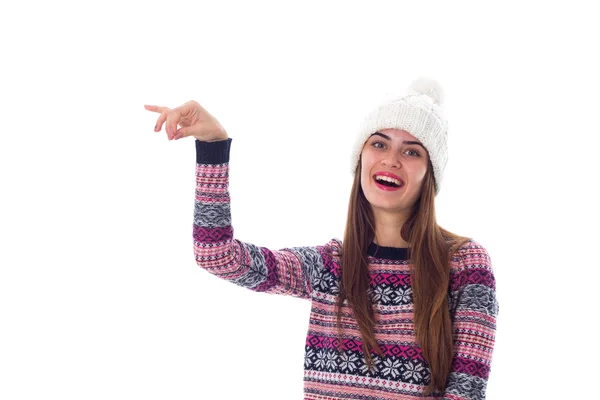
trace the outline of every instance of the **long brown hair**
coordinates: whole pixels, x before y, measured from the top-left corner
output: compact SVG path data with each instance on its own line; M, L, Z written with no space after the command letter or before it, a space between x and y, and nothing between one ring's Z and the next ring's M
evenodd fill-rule
M452 328L448 300L450 265L452 254L470 239L449 232L437 224L434 205L435 191L433 170L430 160L420 196L415 204L412 213L403 226L400 235L409 245L409 256L412 266L410 274L414 306L414 324L416 340L422 349L422 353L431 370L431 380L425 391L426 395L436 390L443 391L452 365L453 349ZM347 221L341 251L341 276L337 310L338 343L341 344L341 311L343 302L347 299L357 321L363 341L362 347L369 368L373 368L373 360L370 351L383 355L374 335L375 320L372 300L369 296L370 280L368 266L367 249L374 239L375 231L373 211L360 186L361 160L359 159L349 201Z

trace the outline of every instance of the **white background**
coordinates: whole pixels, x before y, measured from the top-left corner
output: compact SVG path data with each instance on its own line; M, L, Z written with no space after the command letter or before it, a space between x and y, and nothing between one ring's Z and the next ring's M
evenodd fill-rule
M348 2L308 1L238 2L197 0L184 2L5 2L0 8L0 114L2 118L0 222L0 399L302 399L304 341L311 304L295 298L255 293L213 277L195 265L192 244L195 154L193 138L169 142L164 132L152 132L157 116L143 109L144 103L174 107L194 98L220 120L232 138L231 173L232 218L237 239L274 249L319 244L343 235L350 184L349 156L354 130L375 99L391 91L402 91L418 75L432 76L444 86L449 124L449 160L442 189L436 201L438 223L451 231L474 238L488 249L495 269L500 310L487 399L592 398L597 391L598 334L590 325L598 322L597 193L598 156L599 24L590 2L516 2Z

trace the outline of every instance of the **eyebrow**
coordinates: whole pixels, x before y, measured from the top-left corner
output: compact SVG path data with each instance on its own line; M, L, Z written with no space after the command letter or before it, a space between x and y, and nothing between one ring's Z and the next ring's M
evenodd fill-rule
M421 142L415 141L408 141L404 140L403 143L403 144L414 145L418 145L422 147L425 151L427 151L426 149ZM377 135L382 137L386 139L391 141L392 140L391 137L380 132L376 132L371 135L371 137Z

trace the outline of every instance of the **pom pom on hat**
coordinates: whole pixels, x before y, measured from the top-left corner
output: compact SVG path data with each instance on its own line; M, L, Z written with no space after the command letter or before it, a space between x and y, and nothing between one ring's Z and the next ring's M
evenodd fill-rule
M412 82L407 91L408 93L421 94L426 95L432 99L434 103L441 107L443 105L444 97L444 93L442 88L440 84L436 81L432 79L424 77L419 77Z

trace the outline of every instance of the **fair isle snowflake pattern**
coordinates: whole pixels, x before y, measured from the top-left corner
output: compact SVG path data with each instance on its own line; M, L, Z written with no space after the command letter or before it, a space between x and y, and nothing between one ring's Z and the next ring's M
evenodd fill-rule
M408 287L409 288L398 288L394 291L395 295L393 302L398 305L408 304L412 302L412 288Z
M423 366L410 361L405 364L405 370L402 375L404 379L411 383L415 383L423 381L423 370L424 370Z
M373 291L372 297L374 302L389 303L391 299L390 295L392 294L392 289L388 287L381 286L377 286Z
M230 140L207 142L196 141L196 184L193 226L194 255L197 265L213 275L256 292L292 296L312 302L304 358L304 400L397 400L424 400L423 388L430 382L431 372L414 335L413 296L410 279L411 262L408 257L409 249L378 246L370 246L368 250L370 283L368 293L373 302L376 322L374 333L383 354L371 353L375 366L369 370L363 353L361 332L346 299L342 307L342 342L337 349L336 301L339 294L342 269L343 248L341 240L335 238L320 246L291 247L275 250L248 243L235 238L231 215L229 184L229 147ZM471 238L451 256L449 294L454 356L445 392L433 397L457 400L484 399L495 339L496 319L499 309L496 298L495 281L490 258L485 248ZM249 397L260 397L260 393L251 393ZM291 397L292 393L283 393L282 398Z
M317 274L313 279L313 285L323 290L328 288L328 281L323 274Z
M334 280L330 288L330 293L333 295L338 295L340 291L340 281L338 280Z
M374 304L378 304L384 306L390 306L394 305L399 306L403 306L412 303L412 287L401 284L401 282L408 281L408 272L391 277L385 277L389 280L373 284L368 288L368 293L371 297ZM395 284L389 284L390 279ZM382 280L386 278L378 278Z
M373 357L372 355L373 361L373 367L369 370L368 365L363 356L362 361L362 365L358 368L362 375L374 377L378 374L378 368L381 363L381 358L380 360L379 356L374 355Z
M305 368L309 368L311 367L313 363L313 359L312 359L315 355L315 353L313 349L311 348L307 348L305 351L304 361Z
M389 380L391 378L396 379L400 374L399 369L402 365L401 361L395 358L396 357L391 357L384 361L383 363L381 372L382 376Z
M327 356L328 351L324 349L322 349L317 352L316 359L314 363L315 367L322 369L325 369L325 366L327 362L328 357Z
M354 373L357 369L357 364L359 360L358 355L348 352L343 352L340 356L339 363L340 369L344 372L350 373Z
M429 376L427 364L423 361L406 359L406 358L387 355L383 357L372 353L374 366L369 370L365 359L361 351L355 350L356 351L345 350L338 353L337 349L327 348L323 348L316 350L308 344L305 349L304 364L306 370L322 372L340 372L353 375L375 377L396 381L417 384L421 385L425 384ZM396 349L389 349L387 350L397 353ZM327 338L326 343L333 343ZM409 365L408 370L406 370L406 365ZM408 353L413 354L409 350Z
M337 353L334 351L331 351L331 350L327 352L326 357L325 366L327 370L331 371L335 371L337 367Z

